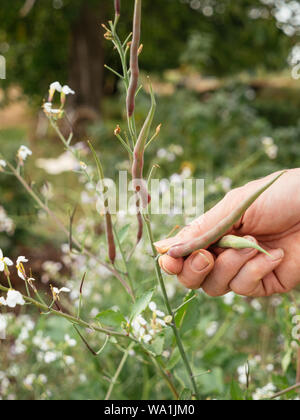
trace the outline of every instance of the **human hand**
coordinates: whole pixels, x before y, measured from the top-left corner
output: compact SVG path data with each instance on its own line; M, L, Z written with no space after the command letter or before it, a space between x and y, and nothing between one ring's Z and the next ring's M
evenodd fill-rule
M196 251L186 259L180 258L176 259L164 254L159 260L161 268L168 274L177 275L180 282L188 288L195 289L201 288L211 296L220 296L232 291L241 295L256 297L288 292L300 282L300 169L294 169L288 171L255 201L229 233L239 236L244 236L258 243L271 254L271 258L253 249L236 250L232 249L223 250L214 248ZM174 237L155 243L157 250L190 240L201 235L209 230L225 217L242 201L275 176L273 174L266 178L254 181L242 187L231 191L216 206L185 228Z

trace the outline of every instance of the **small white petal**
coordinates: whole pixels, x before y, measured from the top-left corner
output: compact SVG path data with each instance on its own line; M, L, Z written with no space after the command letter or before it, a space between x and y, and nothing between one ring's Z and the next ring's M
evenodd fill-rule
M2 297L0 297L0 305L7 306L6 300Z
M50 86L50 90L60 92L62 91L62 87L60 83L57 81L55 82L53 82Z
M62 287L59 291L59 293L63 293L62 292L66 293L70 293L71 291L71 290L65 287Z
M156 311L157 306L156 306L155 302L150 302L149 304L149 308L152 312Z
M9 258L5 257L3 260L6 265L8 266L12 266L13 264L13 263Z
M70 86L65 85L64 87L63 85L62 91L65 95L69 95L70 94L74 95L75 93L76 92L69 87Z
M19 256L17 260L17 264L18 266L21 262L24 263L28 262L28 258L27 260L24 256Z

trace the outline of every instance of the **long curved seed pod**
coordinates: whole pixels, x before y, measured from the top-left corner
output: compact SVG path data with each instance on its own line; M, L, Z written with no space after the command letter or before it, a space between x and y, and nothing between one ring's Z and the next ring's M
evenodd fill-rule
M104 203L105 209L105 219L106 235L108 246L108 255L111 262L114 265L115 260L116 256L116 249L113 231L113 227L111 215L108 209L108 203L106 199ZM97 166L99 180L103 183L104 179L104 174L102 166L100 161L96 153L94 148L90 142L88 142L88 144L90 148Z
M234 225L243 215L250 206L255 202L257 198L281 177L287 171L284 171L277 176L272 180L258 190L241 203L235 210L220 222L213 228L201 236L194 239L186 243L180 244L175 245L168 249L164 250L169 255L174 258L184 257L199 249L204 249L213 244L217 241L231 229Z
M136 92L138 87L139 71L139 61L138 59L140 43L141 33L141 10L142 0L135 0L135 5L133 27L133 31L131 47L130 52L130 65L131 75L130 82L127 95L127 112L129 117L132 117L135 107L135 100Z
M144 156L146 142L147 142L149 135L155 112L156 108L156 102L154 94L152 87L150 82L151 105L150 110L143 126L140 133L136 144L134 149L133 156L132 174L133 182L133 187L140 197L143 208L146 208L149 203L151 198L148 193L146 184L143 180Z
M138 211L137 215L138 227L138 231L137 235L136 246L138 245L141 240L143 236L143 219L140 211Z
M226 235L218 242L217 242L215 246L220 248L229 249L229 248L236 249L246 249L250 248L258 250L258 251L267 255L272 258L270 254L265 250L257 244L245 238L236 236L234 235Z
M106 234L108 246L108 255L111 262L114 266L116 255L116 249L113 232L113 227L112 223L111 214L107 210L105 214L106 226Z
M118 16L120 16L120 0L115 0L115 14Z

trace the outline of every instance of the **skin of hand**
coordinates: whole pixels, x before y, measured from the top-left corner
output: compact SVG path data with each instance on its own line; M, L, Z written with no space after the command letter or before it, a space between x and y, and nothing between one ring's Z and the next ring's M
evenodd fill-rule
M162 269L169 275L177 275L180 282L188 288L195 289L202 288L209 296L222 296L232 291L240 295L255 297L261 297L288 292L297 286L300 282L300 169L292 169L287 172L256 200L239 221L228 233L243 237L255 241L271 254L272 258L252 249L235 250L231 249L223 250L211 247L206 250L198 250L185 259L174 259L167 255L160 256L159 262ZM274 177L276 173L265 178L254 181L244 186L231 191L213 208L182 230L174 237L163 240L155 244L158 251L163 247L179 244L201 235L212 228L235 208L237 204Z

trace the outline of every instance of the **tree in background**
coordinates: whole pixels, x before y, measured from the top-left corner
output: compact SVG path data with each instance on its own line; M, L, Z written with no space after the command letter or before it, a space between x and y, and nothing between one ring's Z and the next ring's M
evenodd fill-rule
M284 67L291 47L295 42L295 34L279 27L272 0L245 0L241 1L219 0L151 0L144 4L146 20L143 30L143 41L147 46L142 55L141 60L143 66L148 72L178 67L182 62L192 65L205 74L222 76L242 71L253 71L258 68L270 70L279 70ZM7 80L2 83L4 88L17 84L21 86L25 94L40 98L41 93L51 81L60 80L68 82L77 93L72 106L87 106L99 112L105 84L114 86L113 75L107 76L104 84L104 62L116 67L116 59L114 54L106 49L100 24L106 21L111 14L114 0L13 0L2 0L0 12L0 51L7 59ZM132 1L123 1L121 30L124 35L130 31L130 19L133 5Z

